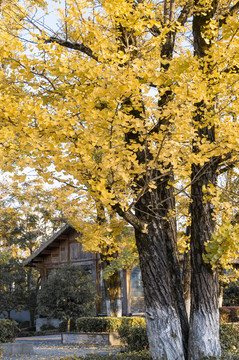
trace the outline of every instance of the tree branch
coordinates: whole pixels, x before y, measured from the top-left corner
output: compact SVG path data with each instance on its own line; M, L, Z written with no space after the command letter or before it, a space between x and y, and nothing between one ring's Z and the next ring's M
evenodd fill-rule
M235 5L230 8L229 11L226 12L219 21L219 27L220 27L224 24L225 24L229 16L231 16L239 10L239 0Z
M228 171L229 170L233 169L238 163L239 161L235 160L236 161L233 161L225 165L223 168L219 169L219 173L220 175Z
M184 25L186 23L187 19L190 14L192 10L192 6L193 4L192 0L189 0L188 2L183 8L179 16L178 17L177 21L180 25Z
M64 47L75 50L79 51L87 55L93 59L97 61L98 61L98 57L95 55L94 55L92 50L87 46L81 43L71 42L67 40L63 40L56 37L51 37L46 40L45 41L46 45L48 43L56 43Z
M126 220L129 223L136 229L142 232L142 231L146 231L146 223L145 223L137 218L131 211L123 211L120 205L121 204L117 204L111 207L118 213L119 217L120 216Z

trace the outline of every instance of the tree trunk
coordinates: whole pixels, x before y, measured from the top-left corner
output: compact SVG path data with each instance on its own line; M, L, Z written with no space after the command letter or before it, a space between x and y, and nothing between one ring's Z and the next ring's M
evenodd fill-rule
M185 303L188 319L189 321L190 317L190 313L191 297L191 259L190 252L189 250L184 254L183 271L183 288Z
M35 327L35 309L31 308L33 309L29 309L30 319L30 327Z
M69 316L67 319L67 332L70 332L71 319Z
M183 360L187 358L188 323L180 275L180 270L177 259L175 249L176 229L174 219L165 218L169 208L174 206L174 201L173 196L169 197L166 188L151 193L147 193L137 202L136 211L136 216L144 221L148 223L147 233L137 230L135 232L139 256L145 295L146 317L147 330L151 355L154 360L168 359L169 360ZM150 208L155 203L158 214L157 218L146 214L145 209ZM163 194L167 200L161 205L160 199Z
M121 289L121 285L120 272L116 271L114 274L109 277L106 281L108 297L106 301L107 316L116 317L121 317L122 315L122 310Z
M189 340L189 359L196 360L200 360L210 356L217 360L220 356L219 325L218 292L218 279L216 271L212 270L211 266L203 261L203 255L205 252L205 244L211 237L214 232L215 224L214 224L212 204L208 201L204 200L203 188L211 183L216 184L216 169L212 161L204 165L204 169L198 165L193 165L192 170L192 179L194 179L191 188L192 203L191 206L191 214L192 218L191 225L191 265L192 269L191 286L192 295L191 304L190 331Z
M203 257L205 253L205 244L209 241L215 230L215 224L213 216L213 208L210 200L204 200L205 189L211 184L216 186L218 159L213 157L202 166L197 164L192 165L191 179L192 183L191 188L191 277L191 310L190 323L189 346L189 359L195 360L199 360L211 357L218 360L220 356L219 325L218 292L218 279L217 272L213 270L210 265L205 263ZM207 57L211 44L206 33L207 27L217 10L218 1L212 1L210 7L205 8L205 10L194 14L192 27L193 33L194 54L197 58L202 59L199 66L203 69L205 78L209 72L212 65ZM193 152L197 155L200 151L200 140L206 140L210 143L214 143L215 139L215 129L212 125L210 113L213 110L207 106L203 97L199 98L199 102L195 104L197 109L195 115L193 123L194 127L197 132L193 146ZM200 0L195 0L194 4L200 6Z

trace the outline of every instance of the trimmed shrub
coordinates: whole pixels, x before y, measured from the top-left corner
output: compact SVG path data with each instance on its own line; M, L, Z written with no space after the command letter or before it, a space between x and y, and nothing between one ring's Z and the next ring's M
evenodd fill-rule
M145 324L145 318L143 317L123 317L119 318L115 317L81 317L76 320L76 330L79 332L117 332L120 326L125 325L133 326L143 324Z
M127 344L128 348L128 350L133 351L141 351L144 349L148 349L149 347L148 339L146 331L146 325L144 324L137 324L133 326L131 326L127 324L122 324L118 330L121 339Z
M221 323L225 323L238 322L239 320L239 306L224 306L226 307L222 307L219 309L220 313L220 321Z
M19 331L19 329L17 325L17 322L12 320L6 319L1 319L0 322L0 343L12 342L15 338L17 334Z

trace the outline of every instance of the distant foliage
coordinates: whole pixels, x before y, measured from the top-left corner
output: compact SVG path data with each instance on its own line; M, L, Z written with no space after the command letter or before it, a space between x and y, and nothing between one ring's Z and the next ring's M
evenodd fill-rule
M25 300L25 272L22 266L19 261L11 257L3 259L0 255L0 314L3 314L10 319L11 311L14 310L19 311L24 307L25 303L24 298Z
M223 292L223 305L226 306L239 306L239 280L235 281L237 282L231 282L229 285L225 285Z
M16 321L14 321L7 319L1 319L0 322L0 343L5 343L10 342L14 340L16 336L19 331L19 329Z

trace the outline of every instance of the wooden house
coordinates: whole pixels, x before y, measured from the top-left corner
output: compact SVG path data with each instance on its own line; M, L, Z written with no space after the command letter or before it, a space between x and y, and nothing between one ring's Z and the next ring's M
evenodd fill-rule
M40 271L41 281L45 281L51 270L69 263L76 266L80 266L91 273L95 281L97 297L96 314L106 314L105 296L100 259L99 254L84 251L82 244L78 241L81 235L72 227L70 225L66 225L38 248L30 257L25 260L24 265L36 267ZM142 313L144 312L144 303L143 292L140 269L138 267L131 270L122 269L121 274L122 302L122 315L127 316L131 314Z

